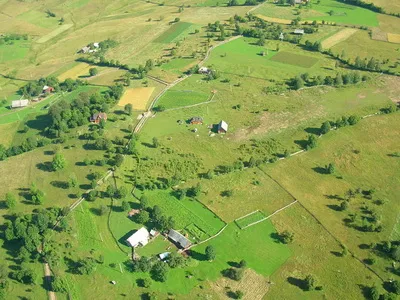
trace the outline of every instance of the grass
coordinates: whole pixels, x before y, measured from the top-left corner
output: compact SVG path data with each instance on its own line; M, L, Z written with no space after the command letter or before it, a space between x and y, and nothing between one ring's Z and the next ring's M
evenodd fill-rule
M200 203L193 199L187 198L180 200L171 195L171 191L159 191L146 191L145 194L149 199L150 205L152 206L156 205L160 207L163 212L169 216L173 217L175 221L177 230L184 230L188 225L194 224L209 236L216 234L224 225L224 222L213 213ZM207 236L202 236L203 238Z
M157 103L157 105L163 105L166 109L173 108L182 107L199 103L206 102L210 96L206 93L200 92L193 90L178 90L173 88L169 90L161 97Z
M242 229L254 223L265 219L267 217L261 211L257 211L247 216L240 219L235 220L235 223Z
M11 61L18 60L22 59L27 55L30 48L30 43L29 41L21 40L17 40L10 44L6 44L0 45L0 63L5 63Z
M53 38L67 30L73 26L73 24L63 24L56 29L46 35L42 37L35 42L39 43L45 43Z
M173 24L170 28L154 40L154 42L159 43L168 43L173 42L176 38L193 25L192 23L184 22L180 22Z
M55 28L58 24L58 18L54 18L48 17L45 11L31 10L28 11L23 13L17 16L17 18L30 23L34 25L48 29L50 29Z
M299 55L295 53L285 52L279 52L271 58L271 60L282 63L301 67L305 68L309 68L315 65L318 61L318 59L309 56Z

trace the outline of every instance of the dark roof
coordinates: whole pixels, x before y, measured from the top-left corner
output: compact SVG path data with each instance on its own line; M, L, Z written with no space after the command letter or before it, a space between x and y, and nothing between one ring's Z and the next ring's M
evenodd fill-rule
M184 236L178 232L172 229L171 229L168 234L168 237L172 240L177 243L183 248L185 248L191 245L191 241L189 240Z
M94 115L93 113L92 119L96 120L96 119L100 118L101 119L105 119L107 118L107 114L105 113L95 113Z

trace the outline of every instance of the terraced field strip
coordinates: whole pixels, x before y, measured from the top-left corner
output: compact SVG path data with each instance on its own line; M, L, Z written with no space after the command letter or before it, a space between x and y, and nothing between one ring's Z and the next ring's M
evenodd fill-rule
M350 37L355 33L359 30L358 29L350 28L346 28L342 30L322 41L322 46L324 49L328 49L343 41L347 40Z
M73 24L64 24L59 27L46 35L37 40L37 43L44 43L55 37L63 32L67 30L73 26Z
M257 17L268 22L277 23L281 24L290 25L292 21L291 20L276 18L272 17L268 17L260 14L257 14L256 17Z
M178 22L171 26L168 30L163 33L157 38L153 41L155 42L160 43L170 43L187 29L193 25L192 23L184 22Z
M318 59L310 56L302 55L290 52L283 51L279 52L270 59L274 61L282 63L301 67L305 68L309 68L311 67L318 62Z

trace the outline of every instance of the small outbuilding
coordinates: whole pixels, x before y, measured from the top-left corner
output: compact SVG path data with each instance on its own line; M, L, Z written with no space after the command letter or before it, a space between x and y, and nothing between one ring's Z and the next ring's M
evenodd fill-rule
M13 102L12 100L11 108L20 108L25 107L29 105L29 100L14 100Z
M42 90L43 93L45 94L49 94L55 91L56 90L52 87L45 85Z
M203 124L203 119L200 117L193 117L189 120L190 124Z
M299 35L304 35L304 29L295 29L293 33Z
M198 71L199 74L208 74L212 71L206 67L200 67Z
M130 245L132 247L144 246L148 243L150 236L148 230L144 227L142 227L133 234L126 240L129 246Z
M85 54L89 52L90 48L91 47L86 46L84 47L80 50L80 52Z
M91 116L90 121L91 122L98 124L99 124L101 120L102 120L106 121L107 119L107 114L105 113L96 113Z
M228 129L228 124L224 121L223 120L218 124L217 131L219 133L227 133Z
M150 234L153 238L154 237L158 235L158 232L156 230L152 229L150 230Z
M185 249L191 245L191 241L184 236L180 233L179 232L172 229L171 229L168 234L168 238L170 239L177 244L182 248Z
M170 253L171 252L165 252L158 255L160 259L160 260L164 260L169 257Z

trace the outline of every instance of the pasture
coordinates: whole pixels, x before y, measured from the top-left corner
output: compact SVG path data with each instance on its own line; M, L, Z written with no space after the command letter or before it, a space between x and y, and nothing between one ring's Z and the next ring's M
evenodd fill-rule
M305 68L309 68L315 65L318 61L319 60L315 58L310 56L300 55L294 53L282 51L283 52L279 52L272 57L271 60L274 61L282 63L296 66Z
M322 41L322 47L325 49L329 49L336 45L337 44L344 41L348 39L355 33L359 30L356 29L350 28L344 28L335 34L329 37Z
M261 222L266 219L267 216L260 211L258 210L248 215L241 217L235 220L235 223L239 228L244 229L247 227L253 225L251 224L257 225L254 223L259 222Z
M146 110L147 107L149 103L149 101L155 89L155 87L141 87L139 88L135 88L127 89L118 104L118 105L122 107L126 105L127 104L132 104L133 108L133 109L143 111L141 110Z
M89 74L89 70L92 66L86 63L80 62L79 63L75 65L71 68L67 70L56 77L61 81L63 81L69 78L74 79L76 79L80 77L81 76L86 76Z
M41 44L44 43L48 42L48 41L62 33L67 30L73 26L73 24L63 24L56 29L52 31L44 36L38 39L36 42Z
M21 40L16 40L9 44L5 43L0 45L0 64L2 63L6 63L10 61L19 60L23 59L28 54L30 47L30 43L29 41Z

